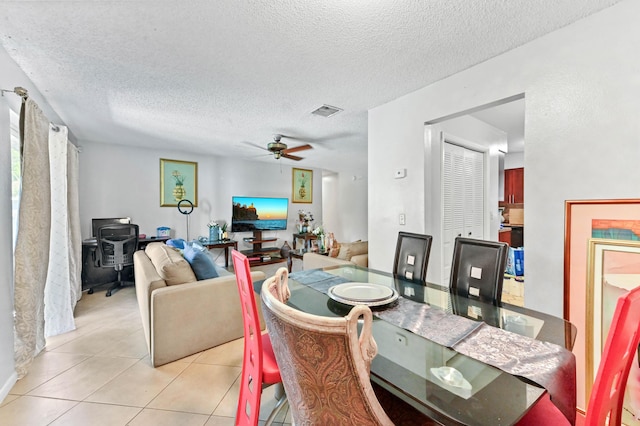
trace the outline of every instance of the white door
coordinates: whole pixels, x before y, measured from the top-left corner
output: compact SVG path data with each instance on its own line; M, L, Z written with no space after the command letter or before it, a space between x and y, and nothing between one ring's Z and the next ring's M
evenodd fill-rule
M443 283L448 282L450 275L455 238L459 236L482 239L484 235L484 153L470 149L445 141L443 150L442 179L442 242L441 246L442 262L442 273L441 278Z

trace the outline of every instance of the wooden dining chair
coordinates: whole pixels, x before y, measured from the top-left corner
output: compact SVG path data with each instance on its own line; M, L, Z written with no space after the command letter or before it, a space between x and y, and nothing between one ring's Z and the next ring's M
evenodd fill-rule
M402 278L424 282L426 279L427 269L430 253L433 238L429 235L420 234L405 232L399 232L396 247L393 269L393 274Z
M586 413L585 426L620 426L622 422L622 408L627 380L632 364L636 359L636 353L640 339L640 287L636 287L618 300L606 341L597 374L592 389ZM547 425L568 425L568 422L561 413L549 399L545 398L536 404L517 425L522 426Z
M244 328L244 353L239 396L235 424L245 426L258 426L262 389L268 385L280 385L280 390L276 389L277 402L266 422L267 426L271 424L279 412L286 404L286 396L283 390L280 372L273 351L269 335L261 332L260 319L255 297L248 258L239 252L233 249L232 256L235 274L241 302Z
M450 289L460 296L492 304L498 306L501 301L502 290L508 252L508 244L500 242L457 237L455 241L450 279Z
M265 320L269 329L275 354L280 366L281 374L294 424L323 425L433 425L437 424L409 405L378 386L374 387L370 380L370 365L377 352L376 343L371 334L372 320L371 310L365 306L356 306L344 317L323 317L302 312L285 304L289 296L286 268L281 268L276 275L266 280L261 291ZM358 333L358 320L362 320L362 331Z

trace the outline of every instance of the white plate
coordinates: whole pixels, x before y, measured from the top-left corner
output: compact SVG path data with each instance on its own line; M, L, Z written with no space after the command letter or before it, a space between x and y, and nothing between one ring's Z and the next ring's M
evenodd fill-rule
M377 284L354 282L336 285L328 289L328 293L329 297L341 303L352 305L380 306L391 303L398 298L398 294L396 290L392 288Z

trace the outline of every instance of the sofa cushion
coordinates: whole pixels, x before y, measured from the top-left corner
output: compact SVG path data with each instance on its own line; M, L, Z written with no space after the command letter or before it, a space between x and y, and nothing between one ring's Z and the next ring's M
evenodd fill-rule
M339 253L337 257L338 259L347 260L351 260L352 256L368 253L368 241L357 241L359 242L347 243L341 243Z
M187 244L184 248L183 256L189 263L198 281L205 279L214 278L219 277L215 264L208 251L203 251L191 244Z
M196 281L196 277L189 263L183 257L178 250L163 243L149 243L145 249L145 252L150 259L159 274L165 281L167 285L176 285Z

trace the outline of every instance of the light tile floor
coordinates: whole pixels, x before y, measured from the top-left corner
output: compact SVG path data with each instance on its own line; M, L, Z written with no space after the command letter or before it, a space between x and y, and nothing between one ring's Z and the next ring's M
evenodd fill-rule
M238 381L241 372L243 344L240 339L157 368L150 366L134 288L121 289L108 299L102 290L90 295L85 293L77 305L75 315L77 330L48 339L46 348L34 361L27 376L16 383L5 400L0 403L0 426L80 425L105 426L130 425L134 426L193 425L218 426L233 425L239 389ZM522 305L524 283L505 279L503 301ZM272 386L263 392L261 412L261 419L265 420L275 403ZM282 410L277 425L287 425L291 423L289 411ZM262 268L266 275L272 275L281 264ZM294 264L294 270L300 270L301 264Z
M37 426L44 425L85 426L152 425L221 426L234 424L243 353L243 343L240 339L157 368L152 367L149 360L134 288L130 287L116 292L108 299L103 291L83 295L75 310L76 330L48 339L46 348L34 361L27 376L17 382L0 406L0 426ZM274 390L271 386L263 391L261 413L262 425L275 404ZM290 425L290 414L284 409L278 416L276 425Z

